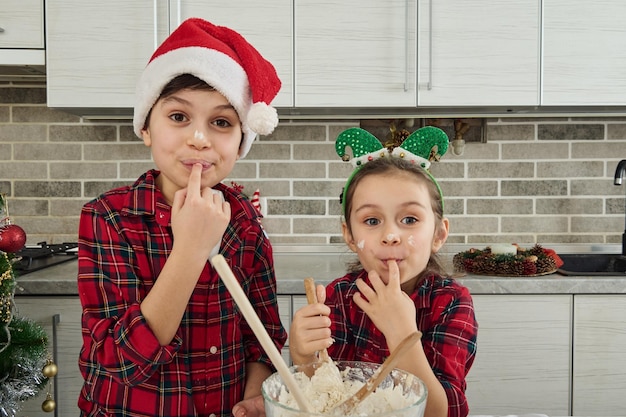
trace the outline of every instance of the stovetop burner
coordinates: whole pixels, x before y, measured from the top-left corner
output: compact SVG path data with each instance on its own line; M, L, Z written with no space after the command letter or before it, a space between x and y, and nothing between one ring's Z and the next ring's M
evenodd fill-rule
M13 266L14 270L18 271L21 275L72 260L77 258L77 251L75 250L79 244L70 242L58 244L47 244L47 242L39 242L37 245L27 246L14 254L20 258Z

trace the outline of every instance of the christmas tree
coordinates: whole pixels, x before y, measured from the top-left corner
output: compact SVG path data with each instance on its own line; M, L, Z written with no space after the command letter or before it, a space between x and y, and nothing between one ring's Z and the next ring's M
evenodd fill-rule
M15 315L15 299L16 276L12 265L18 258L17 252L25 246L26 234L22 228L11 223L8 214L7 200L5 194L0 194L0 416L14 417L23 402L37 395L57 372L56 365L52 362L48 353L48 337L43 327L28 318ZM45 411L53 411L56 405L49 394L41 407Z

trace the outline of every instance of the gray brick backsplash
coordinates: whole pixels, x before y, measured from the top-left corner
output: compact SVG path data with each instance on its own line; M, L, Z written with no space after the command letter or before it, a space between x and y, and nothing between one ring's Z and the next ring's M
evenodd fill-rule
M504 233L527 233L533 230L537 230L543 233L562 233L567 232L569 223L566 217L558 216L538 216L503 216L501 219L501 231Z
M117 126L95 125L50 125L50 141L59 142L117 142Z
M441 180L438 181L443 193L444 197L449 196L453 196L457 197L462 196L498 196L498 181L479 181L475 180L469 181L463 181Z
M263 142L267 141L280 142L290 142L288 143L307 141L326 141L326 127L322 124L318 125L296 124L290 124L286 123L278 126L271 135L263 136L259 139Z
M572 143L571 157L574 159L579 159L583 163L594 158L608 159L615 160L615 166L618 160L626 158L626 149L625 140L620 141L607 141L601 144L601 146L597 143L579 142L581 143Z
M599 215L603 213L603 204L602 200L594 198L593 199L587 198L574 198L570 199L564 198L538 198L536 201L536 214L552 214L557 213L565 215L574 214L597 214Z
M607 127L607 139L612 140L626 140L626 124L608 124Z
M522 124L518 125L500 125L494 124L488 126L487 133L487 142L492 141L529 141L535 139L535 126L533 125Z
M559 162L553 161L549 162L543 161L537 162L537 176L543 178L547 177L554 178L565 178L588 177L600 177L604 176L604 162L600 161L595 161L583 162L570 160L572 161Z
M533 199L512 199L499 197L499 198L481 199L467 198L467 214L500 214L504 215L517 214L522 215L533 214Z
M142 174L148 170L154 168L155 166L153 162L131 161L133 162L119 162L119 172L120 178L129 180L133 182Z
M90 199L96 197L105 191L127 185L129 185L129 181L84 181L84 197Z
M291 146L288 144L277 144L263 143L256 139L245 159L246 161L257 160L289 160L291 157Z
M28 181L16 180L14 183L14 191L13 195L16 197L52 197L56 198L61 197L81 197L81 183L77 181Z
M143 144L143 142L137 142L139 143L107 144L93 144L89 143L83 145L84 159L87 160L101 161L134 160L150 160L151 158L150 149Z
M14 180L21 179L47 179L47 162L20 162L14 161L8 162L0 162L0 178L9 178Z
M0 105L0 123L5 123L9 122L10 116L10 111L9 107L1 107Z
M105 179L112 179L117 178L118 172L117 163L113 162L100 163L86 162L78 162L74 163L50 163L50 179L94 179L94 176Z
M626 117L515 117L486 119L486 143L468 142L462 155L445 154L441 163L434 163L430 171L438 179L444 194L446 215L450 218L449 243L483 245L496 242L539 243L567 243L620 244L624 226L625 185L613 186L613 176L618 160L626 158ZM13 221L26 229L30 243L39 241L58 242L75 240L80 209L86 201L111 188L132 183L141 174L154 166L149 149L134 134L130 120L91 120L46 107L45 84L33 86L7 83L0 85L0 192L8 193ZM334 140L341 131L359 125L360 120L331 119L313 120L282 120L273 134L259 137L245 159L239 161L225 183L238 182L250 197L258 187L267 213L263 224L273 243L286 245L344 243L341 236L339 195L353 168L349 163L342 162L335 153Z
M0 126L0 141L7 142L37 142L46 141L47 135L47 125L23 124L4 124Z
M625 206L624 199L614 198L607 198L606 201L606 209L605 207L606 214L624 214L626 209Z
M316 180L314 181L294 181L293 188L293 195L300 197L310 197L321 196L328 197L332 199L338 199L345 185L345 181L322 181Z
M502 145L502 160L529 160L533 161L537 160L556 159L568 160L569 150L569 146L567 142L557 143L552 143L548 142L544 143L534 142L529 143L506 143Z
M49 108L44 105L40 105L38 106L13 106L12 111L12 119L13 123L76 123L80 122L80 117L69 113Z
M73 161L80 160L82 153L82 145L78 144L65 144L61 143L53 144L45 142L46 143L18 143L14 145L14 160L25 161L29 160L34 161Z
M540 124L538 127L538 139L541 140L602 140L605 136L605 124L587 124L565 123L563 124Z
M268 215L326 215L326 200L303 200L281 199L267 199L267 211Z
M259 168L260 178L322 178L326 177L326 164L318 162L303 163L283 162L266 162L268 163L261 162Z
M532 178L534 175L535 164L532 162L490 162L486 163L470 162L468 165L468 178Z
M308 160L313 161L318 160L327 161L331 161L335 159L340 159L337 153L336 154L334 143L328 142L327 143L315 144L298 144L294 145L294 153L293 155L295 160Z
M511 181L507 180L503 180L501 184L501 194L504 196L550 196L567 195L567 180L517 180Z
M21 216L46 216L50 214L49 209L50 202L46 199L27 199L18 198L9 200L10 212L11 217L13 217L13 213L18 214ZM65 212L66 215L69 212Z
M40 88L28 88L10 87L6 87L0 88L0 105L5 104L46 104L46 90L45 86Z
M614 217L609 218L602 216L588 216L582 217L572 218L571 223L572 232L577 233L600 233L598 232L613 233L618 232L621 234L624 230L624 218Z

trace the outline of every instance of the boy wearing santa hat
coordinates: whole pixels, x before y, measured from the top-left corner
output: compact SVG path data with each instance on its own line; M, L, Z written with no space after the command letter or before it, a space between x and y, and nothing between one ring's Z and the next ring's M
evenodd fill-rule
M78 402L82 416L255 416L264 414L260 383L273 372L273 366L208 259L219 251L226 259L279 350L286 343L286 333L279 319L271 244L261 228L258 211L237 191L222 184L239 158L244 158L257 134L270 134L278 122L276 111L269 105L281 87L274 68L239 33L194 17L182 23L156 50L138 81L133 125L135 132L150 149L156 168L143 174L134 184L106 192L85 205L80 215L78 288L83 310L83 345L78 363L85 381Z

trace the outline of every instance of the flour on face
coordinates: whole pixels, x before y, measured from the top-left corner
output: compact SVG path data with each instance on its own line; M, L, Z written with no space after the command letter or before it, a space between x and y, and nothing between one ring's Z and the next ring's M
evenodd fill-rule
M363 250L365 245L365 241L363 240L359 240L357 244L357 248L360 250Z
M203 133L197 130L194 133L194 138L198 140L204 140L205 137Z
M408 244L411 246L415 246L416 244L415 237L412 235L410 235L407 240Z

